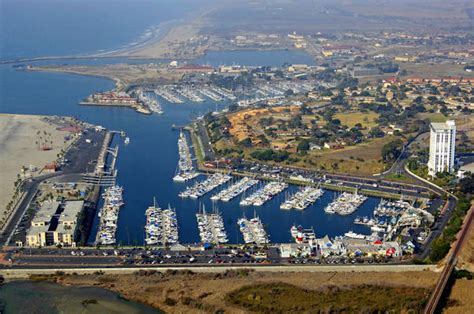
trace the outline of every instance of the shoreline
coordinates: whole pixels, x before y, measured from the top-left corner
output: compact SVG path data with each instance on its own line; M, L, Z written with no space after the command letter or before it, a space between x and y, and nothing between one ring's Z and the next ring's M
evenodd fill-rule
M153 46L158 44L162 41L174 30L185 25L189 25L189 23L185 23L186 20L193 22L203 17L215 9L211 7L205 7L193 13L187 13L183 17L160 22L158 24L148 27L153 29L151 37L135 44L131 46L127 46L136 41L125 43L122 47L111 49L104 49L104 51L98 52L81 53L70 55L56 55L33 57L24 57L13 59L8 59L0 60L0 65L7 64L16 64L28 62L35 62L55 60L78 60L82 59L86 60L95 59L107 59L118 58L135 59L139 60L144 59L166 59L162 57L145 56L135 55L139 51ZM176 38L172 38L172 40L176 40ZM145 29L142 34L147 30Z

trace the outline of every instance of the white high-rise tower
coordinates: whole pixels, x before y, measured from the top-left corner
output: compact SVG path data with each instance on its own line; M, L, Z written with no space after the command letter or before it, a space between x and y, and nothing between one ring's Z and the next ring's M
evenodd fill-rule
M454 169L455 145L456 130L455 121L449 120L444 123L430 123L430 146L428 166L429 170L429 175L433 176L437 173L446 171L451 173Z

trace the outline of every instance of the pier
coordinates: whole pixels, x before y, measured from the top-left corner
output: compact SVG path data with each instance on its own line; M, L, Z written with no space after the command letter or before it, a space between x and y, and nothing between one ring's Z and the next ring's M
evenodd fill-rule
M117 170L115 168L116 161L118 154L119 149L118 145L114 148L110 147L113 137L115 133L120 133L117 131L109 131L106 135L100 152L98 157L96 166L94 172L84 174L82 181L86 183L107 187L115 185L116 178L117 174ZM107 159L109 155L113 157L112 158L110 165L107 165Z

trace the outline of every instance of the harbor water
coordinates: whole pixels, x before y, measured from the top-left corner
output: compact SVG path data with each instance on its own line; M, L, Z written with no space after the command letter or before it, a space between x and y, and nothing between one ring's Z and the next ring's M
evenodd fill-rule
M177 141L180 133L172 130L172 124L185 125L193 118L216 108L216 103L209 100L199 103L172 104L162 100L164 115L143 115L127 108L108 108L77 105L80 101L93 92L111 89L114 85L111 80L67 74L18 71L13 64L0 65L0 113L54 115L73 116L85 121L111 129L125 131L130 140L128 145L123 145L123 139L117 136L112 143L120 146L119 155L116 166L118 170L117 183L124 187L124 205L120 211L117 241L123 244L142 244L144 239L145 210L153 203L153 196L161 207L176 207L181 243L192 243L200 241L195 214L202 203L209 211L213 208L210 197L224 186L198 200L178 198L178 193L193 182L179 183L172 181L178 161ZM326 214L323 209L335 197L334 192L327 191L318 201L303 211L286 211L279 208L285 197L283 192L261 207L239 207L240 196L228 203L217 202L217 207L222 214L230 242L243 242L236 220L244 215L249 218L256 214L260 217L270 236L270 242L287 242L291 241L290 228L293 224L300 224L304 227L314 227L317 236L337 236L349 231L371 234L367 227L352 224L355 216L370 216L380 199L370 198L353 214L345 217ZM28 38L26 26L16 23L20 29L2 29L1 38L18 36L17 42L10 42L2 48L2 60L11 57L32 57L41 55L95 52L101 49L116 49L137 37L147 26L137 25L119 40L106 46L86 46L81 50L74 44L65 40L63 49L54 50L45 43L32 42L31 46L37 45L34 52L21 50ZM215 65L226 64L257 65L281 65L285 63L311 63L311 57L303 52L287 51L232 51L210 53L196 62ZM122 59L76 60L65 59L46 62L50 64L78 63L85 64L100 64L110 62L122 62ZM43 36L50 36L46 42L60 41L63 35L45 30ZM222 109L230 103L217 103L217 109ZM86 41L83 34L76 34L76 39ZM286 191L294 192L296 187L292 186ZM194 180L204 180L202 175ZM138 62L151 62L143 60Z

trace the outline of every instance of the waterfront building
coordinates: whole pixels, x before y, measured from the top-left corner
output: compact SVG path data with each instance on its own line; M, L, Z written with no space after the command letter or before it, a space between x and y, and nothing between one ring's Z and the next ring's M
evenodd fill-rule
M449 120L444 123L430 123L430 148L428 165L429 175L433 176L437 173L446 171L451 172L454 170L455 145L456 129L455 123L453 120Z
M380 75L380 70L377 68L371 68L355 67L352 72L352 76L357 78L358 77L376 76Z
M48 201L42 204L42 205L32 221L26 237L26 246L32 247L49 246L54 245L71 246L75 246L74 238L77 227L77 220L79 215L82 210L84 205L84 201L67 201L63 206L61 203L54 201Z

